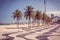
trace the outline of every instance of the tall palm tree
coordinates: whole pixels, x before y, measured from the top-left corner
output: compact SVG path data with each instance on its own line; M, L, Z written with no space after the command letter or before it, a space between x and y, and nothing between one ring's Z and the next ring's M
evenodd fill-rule
M38 10L36 11L35 20L37 20L37 23L39 27L39 20L42 18L41 11Z
M19 12L18 8L15 12L14 11L12 16L14 20L15 18L17 22L17 28L19 29L19 20L22 19L22 14L20 10ZM18 30L18 31L19 31L20 30Z
M25 10L26 10L24 16L24 18L25 16L27 20L28 18L28 27L29 25L31 17L32 19L33 9L35 9L31 6L27 6Z

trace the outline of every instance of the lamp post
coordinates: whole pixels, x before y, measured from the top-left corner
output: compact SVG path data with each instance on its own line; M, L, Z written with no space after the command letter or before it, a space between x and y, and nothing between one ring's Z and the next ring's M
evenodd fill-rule
M43 18L43 22L45 25L45 20L46 8L46 0L43 0L44 6Z
M46 13L46 0L44 0L44 13Z

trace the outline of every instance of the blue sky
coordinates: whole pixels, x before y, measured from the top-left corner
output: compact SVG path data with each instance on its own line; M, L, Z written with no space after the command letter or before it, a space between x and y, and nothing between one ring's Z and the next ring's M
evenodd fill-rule
M13 12L17 9L18 9L23 12L21 13L23 14L25 10L23 9L25 9L27 5L32 5L34 8L34 10L39 10L43 12L44 11L44 7L43 0L0 0L0 23L11 23L15 22L11 16L12 16L12 12ZM49 11L60 11L60 0L46 0L46 10ZM25 18L23 18L21 22L26 22Z

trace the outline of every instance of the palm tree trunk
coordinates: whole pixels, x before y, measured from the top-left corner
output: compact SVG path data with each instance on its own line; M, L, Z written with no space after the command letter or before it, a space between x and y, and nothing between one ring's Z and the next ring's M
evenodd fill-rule
M17 20L17 27L19 33L19 20Z
M37 24L38 28L40 23L38 19L37 23L38 25Z
M30 28L30 20L28 20L28 28Z

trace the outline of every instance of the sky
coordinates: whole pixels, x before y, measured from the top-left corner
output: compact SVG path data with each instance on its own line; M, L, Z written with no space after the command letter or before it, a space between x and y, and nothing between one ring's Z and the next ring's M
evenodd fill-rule
M22 11L22 14L24 14L25 11L24 9L26 8L26 6L30 5L31 6L34 7L35 12L36 10L39 10L41 11L44 12L44 0L0 0L0 23L13 23L16 22L16 20L13 20L13 18L11 17L13 12L17 9L19 9L20 11ZM57 13L55 13L57 15L58 12L58 16L60 11L60 0L46 0L46 10L48 15L50 15L50 11L52 13L57 11ZM26 19L24 18L22 20L20 20L20 22L26 22ZM58 11L59 11L59 12Z

